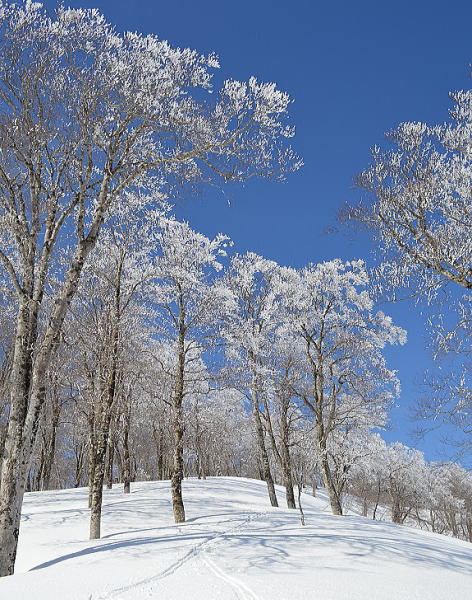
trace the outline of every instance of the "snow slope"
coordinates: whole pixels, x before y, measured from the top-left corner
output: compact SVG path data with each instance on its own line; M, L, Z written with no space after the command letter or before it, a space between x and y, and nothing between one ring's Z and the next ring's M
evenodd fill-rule
M211 478L205 481L185 480L184 491L188 521L180 525L172 524L168 482L134 484L130 496L123 495L120 489L105 492L102 540L88 541L87 489L27 493L24 507L16 574L0 580L0 600L135 600L139 599L244 600L312 599L333 600L455 600L472 598L472 545L452 538L355 516L335 517L330 514L325 497L301 496L308 525L300 526L298 511L270 508L263 482L233 478ZM279 500L284 505L283 491L280 487Z

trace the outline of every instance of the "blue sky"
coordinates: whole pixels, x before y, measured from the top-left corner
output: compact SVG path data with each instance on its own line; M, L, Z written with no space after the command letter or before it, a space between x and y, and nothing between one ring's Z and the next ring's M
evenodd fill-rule
M289 177L286 184L259 181L223 190L205 190L199 197L180 201L176 213L200 231L211 236L220 231L232 237L239 252L251 250L284 264L299 266L336 257L368 259L374 248L368 238L326 233L335 223L336 212L346 201L355 200L361 193L353 187L353 177L369 163L369 147L383 143L383 134L401 121L421 120L433 123L445 120L450 103L448 91L470 87L472 3L466 0L446 2L418 0L388 2L367 0L337 2L245 0L228 3L212 0L165 2L158 0L71 0L65 4L75 7L97 7L120 30L127 29L156 34L174 45L191 47L204 53L215 52L219 55L222 69L217 78L247 79L251 74L261 80L274 81L294 98L290 119L298 132L292 144L305 161L304 169ZM419 395L418 381L430 363L426 348L427 338L420 309L409 304L383 306L409 333L409 343L401 349L388 351L390 366L399 370L403 394L391 414L391 429L383 436L388 440L399 440L424 450L428 459L443 458L438 434L431 434L424 440L412 440L409 410ZM56 4L48 0L45 5L52 8Z

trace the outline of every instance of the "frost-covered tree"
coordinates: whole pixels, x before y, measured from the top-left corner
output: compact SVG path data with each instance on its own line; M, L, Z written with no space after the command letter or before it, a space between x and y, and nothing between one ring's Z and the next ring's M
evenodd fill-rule
M356 469L357 465L365 465L369 467L372 461L380 460L382 447L378 434L374 434L366 427L351 426L348 424L337 428L329 438L327 451L333 487L336 491L336 495L342 503L344 493L348 488L351 481L351 473ZM368 500L372 499L372 493L363 496L363 515L367 516ZM368 478L368 491L372 492L375 477ZM356 472L355 479L364 483L359 475L362 469Z
M213 390L206 394L197 394L188 398L185 409L188 415L187 439L186 441L188 452L192 459L192 463L189 467L189 472L203 479L209 474L218 476L229 475L246 475L248 471L253 443L250 424L250 415L244 408L245 397L235 389L224 389L222 390Z
M372 518L390 519L399 524L406 524L439 533L454 536L470 541L472 528L472 477L463 467L454 463L427 463L422 453L399 443L386 444L377 434L371 434L367 441L366 452L353 466L348 475L348 493L352 499L360 501L363 515L367 517L370 509Z
M177 523L185 521L185 513L182 495L184 418L183 405L185 396L195 391L210 378L200 360L204 352L215 343L216 327L221 314L225 311L225 298L218 287L212 284L214 276L222 267L220 260L226 253L229 238L220 234L211 239L194 231L185 223L164 217L159 220L159 228L154 234L153 240L156 246L155 273L157 280L154 290L153 302L160 308L159 336L168 343L169 353L166 366L162 361L162 367L170 373L172 381L171 400L174 442L173 450L172 493L174 517Z
M243 180L252 175L279 177L300 165L283 141L294 134L283 122L290 98L270 84L259 84L253 77L246 83L227 80L218 93L211 95L211 69L218 66L214 56L202 56L188 49L177 49L151 35L116 32L97 10L65 9L62 5L50 17L38 2L0 3L0 257L2 285L17 296L16 332L11 371L9 426L5 445L0 496L0 576L13 573L23 494L45 396L46 375L54 343L60 333L68 307L77 290L82 268L107 220L129 198L122 193L132 187L164 191L184 182ZM52 293L50 308L45 310L45 292ZM57 285L50 285L53 273Z
M262 397L264 409L264 423L271 445L272 452L276 463L281 472L283 483L286 489L286 499L288 508L296 508L295 499L293 488L295 484L292 456L294 446L300 445L304 432L303 422L306 418L293 397L293 391L300 376L299 363L303 358L303 351L300 347L287 332L285 328L279 324L269 347L265 362L266 366L265 383L265 389ZM309 475L307 470L305 481Z
M387 498L391 507L391 516L394 523L404 523L415 507L421 506L427 497L426 488L426 467L423 454L417 450L405 446L399 442L389 445L384 456L383 468L385 473Z
M348 491L350 495L358 498L361 503L362 514L367 518L369 509L372 509L372 518L377 519L377 511L381 502L384 502L385 480L385 473L383 466L385 462L386 444L379 434L370 433L365 436L363 445L363 452L361 456L357 453L356 460L348 474ZM356 449L351 449L355 453Z
M419 122L403 123L387 136L392 144L389 150L373 149L371 166L358 177L359 185L368 192L369 199L357 206L348 207L343 213L344 218L362 223L375 233L383 253L383 264L378 268L377 287L394 298L413 295L435 307L430 323L435 346L435 357L456 354L456 365L448 365L450 373L428 375L429 386L419 407L419 416L436 422L445 421L452 423L468 436L470 445L472 398L470 379L471 328L472 252L472 205L471 201L472 169L472 90L450 93L455 104L446 123L432 126Z
M267 382L270 378L269 370L267 361L277 328L280 323L280 296L281 290L278 285L280 267L274 262L253 253L234 256L222 282L222 286L228 295L229 309L224 318L222 334L226 342L227 357L233 362L234 383L250 402L252 409L262 475L267 484L269 496L272 506L278 506L265 438L263 418L269 418L267 404L263 404L267 397Z
M373 195L372 203L352 208L347 213L350 218L357 219L377 231L388 261L384 267L394 279L396 285L411 284L418 289L432 293L452 282L467 290L472 290L472 209L470 201L472 164L472 91L450 94L457 105L451 112L452 122L437 126L429 126L423 123L403 123L388 136L395 148L389 151L373 148L373 164L358 177L359 184Z
M106 468L106 453L112 460L114 447L110 435L113 418L121 418L117 413L117 407L123 408L125 415L128 411L130 392L129 387L140 369L139 352L136 342L144 328L146 312L143 308L146 288L151 276L150 250L145 228L151 229L160 212L144 211L138 219L125 210L110 219L110 228L103 231L98 243L86 262L76 298L69 313L71 338L68 343L75 345L77 355L82 364L85 385L81 388L87 402L87 412L90 432L88 469L89 473L91 519L90 524L90 538L97 539L100 535L102 492ZM127 358L134 351L133 370L126 369L126 381L124 381ZM140 232L144 233L144 240L140 240Z
M377 427L385 425L387 407L398 391L398 383L394 372L387 368L382 350L386 344L404 343L406 336L405 331L393 324L391 318L382 313L373 311L373 303L367 291L368 277L364 263L360 261L344 263L338 260L309 266L299 271L286 271L285 292L287 321L286 326L291 332L296 343L302 344L304 349L304 361L301 367L301 377L293 391L302 401L314 421L316 442L322 475L334 514L342 514L342 505L333 478L329 457L329 443L336 430Z

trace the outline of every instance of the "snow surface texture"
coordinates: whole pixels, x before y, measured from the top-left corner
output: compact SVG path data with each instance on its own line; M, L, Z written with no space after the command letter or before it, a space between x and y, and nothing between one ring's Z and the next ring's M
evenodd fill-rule
M88 541L87 489L29 493L25 495L16 574L0 580L0 600L110 600L114 599L133 600L151 598L162 600L233 600L319 599L324 600L464 600L472 597L472 545L462 541L406 527L355 516L336 517L331 515L323 492L316 498L302 494L307 526L300 526L298 511L269 507L265 484L259 481L234 478L211 478L205 481L187 480L183 483L188 522L178 525L172 524L169 482L133 484L131 494L125 496L119 488L104 493L102 540ZM279 503L284 506L283 489L278 487Z

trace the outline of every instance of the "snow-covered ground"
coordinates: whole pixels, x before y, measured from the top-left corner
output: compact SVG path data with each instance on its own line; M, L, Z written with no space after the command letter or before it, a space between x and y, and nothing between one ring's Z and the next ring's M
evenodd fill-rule
M16 575L0 580L0 600L97 600L154 598L160 600L301 599L342 600L465 600L472 597L472 545L452 538L355 516L335 517L330 514L323 491L316 499L304 494L302 498L307 522L305 528L300 525L298 511L270 508L264 483L252 480L232 478L211 478L205 481L185 480L184 489L188 522L180 525L172 524L168 482L134 484L130 495L124 496L119 488L105 492L102 540L88 541L87 491L82 489L27 494L24 506ZM280 487L279 501L284 506L284 494Z

